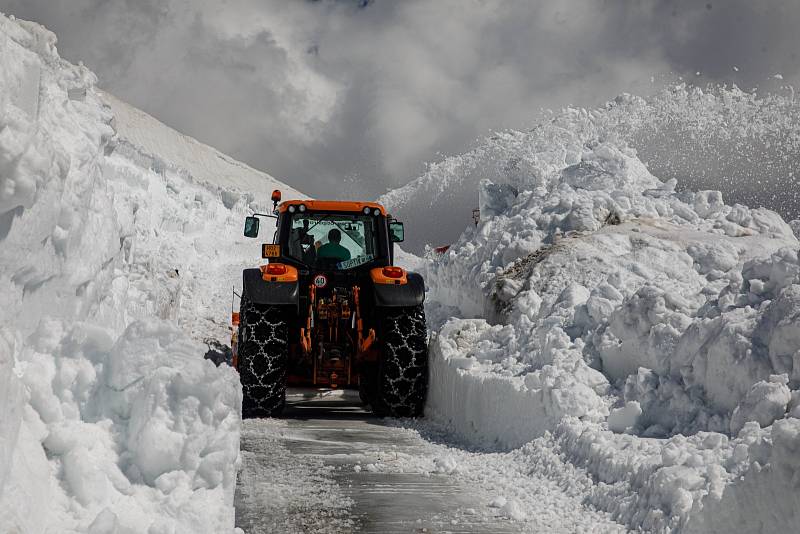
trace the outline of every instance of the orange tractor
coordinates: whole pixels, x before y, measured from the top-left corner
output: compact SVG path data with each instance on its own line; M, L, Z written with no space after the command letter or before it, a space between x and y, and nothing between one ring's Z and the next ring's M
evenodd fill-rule
M261 216L277 218L277 229L271 243L262 244L262 257L269 262L258 268L244 269L240 311L233 315L239 326L234 334L234 360L243 388L243 416L250 417L279 415L285 404L286 387L357 388L363 401L379 416L416 416L422 413L427 390L428 370L427 334L423 304L425 293L422 276L393 265L395 244L404 240L404 225L387 214L385 208L378 203L311 200L293 200L282 202L278 190L273 196L274 214L256 214L246 218L244 236L257 238Z

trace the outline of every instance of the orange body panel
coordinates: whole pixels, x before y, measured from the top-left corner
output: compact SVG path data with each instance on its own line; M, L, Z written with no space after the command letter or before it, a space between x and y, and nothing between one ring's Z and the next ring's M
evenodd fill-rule
M402 272L402 276L398 278L393 278L386 275L383 271L384 267L378 267L370 270L370 275L373 283L385 285L404 285L408 283L407 273L403 268Z
M281 213L285 212L291 204L297 206L304 204L308 210L315 211L329 211L352 212L361 213L364 208L368 207L372 209L378 209L382 215L386 215L386 211L384 207L378 203L370 202L342 201L316 200L292 200L281 203L278 209Z
M298 279L298 270L294 267L289 265L283 264L272 263L272 264L259 266L262 273L262 280L269 282L296 282ZM269 265L282 265L286 268L286 272L283 274L271 274L267 272Z

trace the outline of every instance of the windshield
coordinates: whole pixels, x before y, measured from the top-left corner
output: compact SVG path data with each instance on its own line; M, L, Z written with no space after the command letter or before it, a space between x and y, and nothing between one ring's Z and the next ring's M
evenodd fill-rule
M377 250L377 222L375 217L366 215L304 212L292 214L287 255L310 266L343 269L350 269L369 262L376 258Z

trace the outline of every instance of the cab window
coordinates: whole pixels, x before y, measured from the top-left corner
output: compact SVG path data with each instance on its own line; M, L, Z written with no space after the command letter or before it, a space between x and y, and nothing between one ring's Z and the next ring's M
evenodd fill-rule
M287 255L312 267L350 269L372 261L377 255L377 222L375 217L366 215L304 212L292 214L288 243Z

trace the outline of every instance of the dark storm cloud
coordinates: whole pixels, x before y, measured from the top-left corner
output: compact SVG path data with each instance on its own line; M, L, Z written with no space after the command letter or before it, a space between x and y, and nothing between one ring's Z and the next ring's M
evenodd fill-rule
M800 2L731 0L711 2L546 1L410 0L341 1L237 0L0 0L1 11L41 22L58 34L60 53L72 61L82 60L98 74L104 87L182 131L290 182L311 194L329 196L355 194L372 196L409 180L440 153L462 152L475 139L494 129L531 126L540 108L597 104L623 91L638 93L652 90L651 75L659 82L679 74L689 81L737 83L745 89L777 83L771 77L780 72L788 83L798 82L797 29L800 24Z

